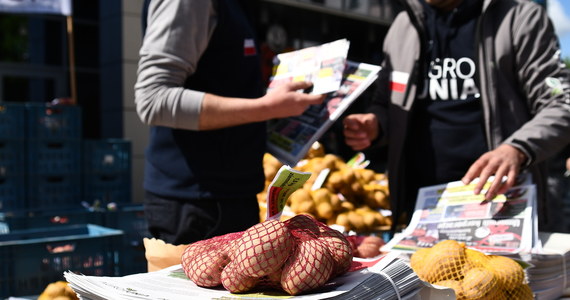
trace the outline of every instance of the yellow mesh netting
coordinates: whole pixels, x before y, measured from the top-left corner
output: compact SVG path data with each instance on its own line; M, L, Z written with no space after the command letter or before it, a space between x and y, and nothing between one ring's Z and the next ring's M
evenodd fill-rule
M466 248L465 244L452 240L444 240L429 248L423 248L415 252L410 258L411 267L422 280L434 284L451 288L455 291L457 299L533 299L533 292L526 281L524 270L517 262L510 258L498 255L488 255L473 249Z

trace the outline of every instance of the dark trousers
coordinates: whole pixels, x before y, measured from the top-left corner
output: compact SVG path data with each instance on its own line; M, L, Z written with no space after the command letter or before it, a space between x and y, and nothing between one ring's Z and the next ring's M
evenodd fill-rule
M149 231L153 237L175 245L186 244L233 232L237 232L245 230L259 222L259 206L255 195L248 198L226 199L175 199L162 197L146 192L144 206Z

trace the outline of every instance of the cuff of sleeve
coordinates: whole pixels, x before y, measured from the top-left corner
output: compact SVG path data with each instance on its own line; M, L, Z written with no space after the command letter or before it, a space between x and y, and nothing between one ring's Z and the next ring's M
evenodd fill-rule
M513 140L508 144L516 148L522 152L526 157L526 159L521 166L524 169L528 168L534 161L535 160L535 156L533 151L526 144L519 140Z
M205 95L205 92L190 90L185 89L183 98L180 102L179 106L184 116L189 116L185 118L178 119L178 121L181 121L185 124L178 124L180 127L192 130L199 130L199 121L202 105L203 100Z

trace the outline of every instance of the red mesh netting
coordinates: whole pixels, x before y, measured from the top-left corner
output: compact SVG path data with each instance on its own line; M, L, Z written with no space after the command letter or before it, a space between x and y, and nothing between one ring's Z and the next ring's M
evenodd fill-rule
M197 242L190 244L185 250L182 256L181 264L188 278L200 286L207 287L213 287L221 284L221 273L224 268L230 261L230 254L235 246L234 241L240 237L243 233L231 233L228 234Z
M199 286L210 287L222 285L229 291L235 293L247 292L254 288L265 289L269 288L282 290L292 295L296 295L322 286L330 279L347 271L352 263L352 247L343 234L332 229L308 215L298 215L286 221L269 220L257 224L242 232L229 234L190 244L182 256L182 266L187 276Z

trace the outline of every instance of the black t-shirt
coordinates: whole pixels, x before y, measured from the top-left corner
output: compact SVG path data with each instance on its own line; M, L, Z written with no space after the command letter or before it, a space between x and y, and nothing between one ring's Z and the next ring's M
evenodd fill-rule
M416 191L419 187L459 180L478 157L487 150L484 130L481 99L477 79L475 39L476 24L481 11L482 0L464 1L461 6L448 13L441 13L426 4L425 14L426 36L424 57L427 59L423 69L423 80L417 84L420 88L412 110L411 130L407 140L407 155L408 179Z

